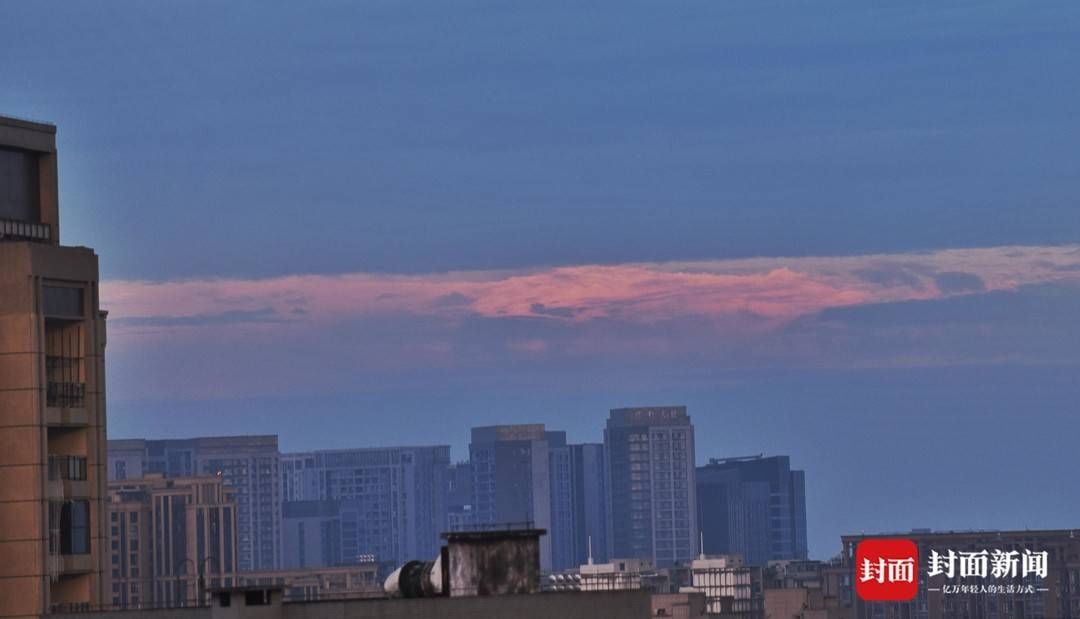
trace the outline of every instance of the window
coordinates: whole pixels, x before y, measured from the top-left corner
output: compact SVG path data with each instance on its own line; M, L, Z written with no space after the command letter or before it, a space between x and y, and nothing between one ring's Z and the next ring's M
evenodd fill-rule
M89 525L89 501L71 501L63 504L60 514L61 548L61 554L67 555L82 554L88 554L90 550Z
M44 311L47 316L78 318L83 317L83 288L45 285L44 290Z
M4 148L0 150L0 185L3 189L0 193L0 219L24 222L36 222L40 220L39 205L38 154L28 151Z
M253 606L270 605L270 592L266 590L245 591L245 606Z

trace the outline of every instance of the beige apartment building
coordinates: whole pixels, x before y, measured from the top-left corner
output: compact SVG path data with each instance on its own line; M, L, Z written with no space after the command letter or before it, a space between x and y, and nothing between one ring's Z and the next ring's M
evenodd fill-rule
M106 457L104 372L105 314L98 309L98 258L90 248L60 246L55 126L0 117L0 617L36 617L53 611L82 610L98 606L104 598Z
M237 571L237 507L232 491L220 476L166 478L158 473L138 479L110 482L108 511L110 543L109 582L109 606L116 608L166 607L207 604L210 589L234 585Z

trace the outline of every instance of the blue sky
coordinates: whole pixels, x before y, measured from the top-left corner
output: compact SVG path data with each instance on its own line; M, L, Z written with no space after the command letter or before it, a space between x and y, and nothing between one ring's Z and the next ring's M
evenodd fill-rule
M469 426L502 421L541 421L580 440L598 440L607 408L632 404L687 403L698 427L698 457L785 452L807 470L812 554L831 555L841 533L917 527L1067 527L1080 504L1063 493L1078 462L1061 438L1075 433L1080 334L1080 171L1075 147L1080 128L1080 7L1073 2L795 2L716 0L705 2L546 2L108 3L0 2L0 112L58 124L63 241L98 248L112 324L109 367L110 431L115 437L278 431L289 449L413 442L449 442L461 458Z

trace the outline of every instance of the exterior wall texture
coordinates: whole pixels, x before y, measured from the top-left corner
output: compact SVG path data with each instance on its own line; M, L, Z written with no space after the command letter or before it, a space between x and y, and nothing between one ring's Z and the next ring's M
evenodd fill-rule
M431 560L440 553L439 535L447 529L447 479L450 463L449 446L400 447L318 451L283 455L283 495L290 501L331 501L337 504L338 513L334 515L323 513L322 517L338 521L342 564L354 564L372 554L378 562L399 565L409 560Z

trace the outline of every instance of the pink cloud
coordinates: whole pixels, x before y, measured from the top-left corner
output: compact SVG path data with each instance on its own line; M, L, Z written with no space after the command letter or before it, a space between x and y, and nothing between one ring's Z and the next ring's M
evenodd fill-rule
M116 375L127 397L180 393L195 396L330 390L364 381L405 380L410 371L425 368L441 372L465 368L484 370L511 358L531 363L563 359L707 358L725 364L773 363L778 358L799 363L819 363L820 347L834 336L813 333L772 338L793 321L832 308L953 296L973 290L1010 290L1022 285L1080 279L1080 247L981 248L908 254L812 258L770 258L536 268L512 271L479 271L418 275L351 274L297 275L257 279L228 278L174 281L106 281L101 284L102 306L110 311L110 357L126 369Z
M408 276L357 273L338 275L297 275L260 279L213 279L170 281L107 281L102 284L103 303L120 329L146 327L148 317L188 318L184 320L159 321L157 327L189 330L214 324L217 316L271 311L282 322L326 323L374 315L410 314L441 317L452 322L467 316L498 317L529 317L576 323L605 318L647 324L683 316L721 318L742 313L782 322L831 307L940 297L950 294L934 284L935 273L966 273L984 282L986 290L1011 289L1019 285L1079 277L1080 273L1067 268L1080 259L1071 247L1013 247L940 251L931 253L819 258L725 260L673 263L571 266L513 272L485 271Z

